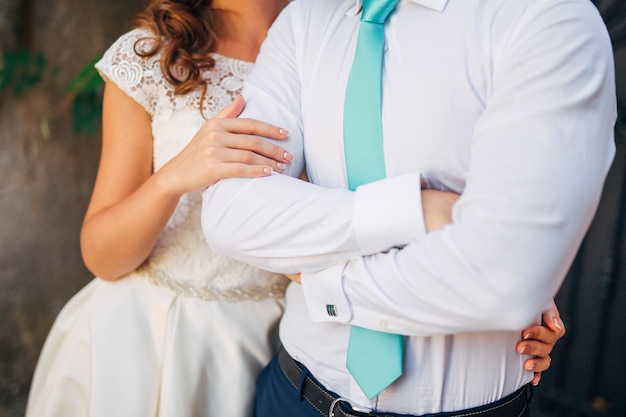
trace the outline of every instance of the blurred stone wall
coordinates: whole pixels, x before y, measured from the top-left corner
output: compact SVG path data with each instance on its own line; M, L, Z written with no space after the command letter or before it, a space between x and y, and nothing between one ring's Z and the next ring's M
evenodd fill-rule
M102 54L108 45L130 27L131 17L142 5L140 0L0 0L0 52L20 47L33 51L43 51L47 59L45 76L35 88L17 96L9 92L0 93L0 417L23 416L26 397L39 351L55 316L66 301L92 277L83 265L79 248L79 230L91 191L97 168L100 148L100 136L73 135L67 110L61 106L66 96L64 88L68 81L93 58ZM45 139L40 128L41 121L50 113L57 113L50 123L50 136Z

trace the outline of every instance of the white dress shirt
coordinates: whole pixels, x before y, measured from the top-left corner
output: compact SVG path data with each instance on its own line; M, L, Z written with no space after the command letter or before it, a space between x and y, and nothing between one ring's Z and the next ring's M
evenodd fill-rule
M386 50L383 80L383 129L387 179L348 192L342 142L344 92L360 26L354 0L299 0L291 3L275 22L243 91L248 104L243 116L268 121L291 131L285 146L296 156L284 174L255 179L225 179L204 193L203 228L209 244L216 251L277 272L302 272L302 285L290 284L280 332L285 349L329 389L360 406L391 412L419 414L463 409L495 401L529 382L533 374L522 369L525 357L514 352L522 329L533 322L559 288L595 212L605 177L614 156L613 129L616 111L612 50L606 29L591 1L579 0L402 0L386 24ZM367 400L344 367L350 324L407 335L404 375L372 401ZM463 193L453 210L453 224L427 235L421 207L421 187ZM311 184L297 180L305 159ZM329 317L326 305L334 305L336 314Z

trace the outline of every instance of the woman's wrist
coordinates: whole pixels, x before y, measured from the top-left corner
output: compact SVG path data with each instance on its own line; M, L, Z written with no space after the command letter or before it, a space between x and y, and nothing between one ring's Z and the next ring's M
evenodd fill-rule
M181 187L179 183L166 167L164 167L157 171L148 179L147 184L151 188L150 192L157 201L167 201L177 203L180 198L185 192L181 190Z

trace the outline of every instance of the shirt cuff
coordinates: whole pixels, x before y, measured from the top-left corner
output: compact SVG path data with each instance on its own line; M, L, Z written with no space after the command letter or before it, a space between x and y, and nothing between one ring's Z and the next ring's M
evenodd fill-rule
M419 171L370 183L357 188L355 196L354 221L356 238L363 255L369 255L386 251L394 247L403 246L427 234L423 214L421 196L421 183Z
M346 263L341 263L318 272L301 274L301 283L305 299L312 322L333 322L346 323L350 321L352 317L352 313L346 296L343 290L343 273Z

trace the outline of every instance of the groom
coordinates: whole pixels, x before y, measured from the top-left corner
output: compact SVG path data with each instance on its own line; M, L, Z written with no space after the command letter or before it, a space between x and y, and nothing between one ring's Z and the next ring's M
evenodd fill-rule
M615 91L611 45L603 23L590 1L580 0L499 0L405 0L388 4L382 0L301 0L291 3L273 25L244 91L247 106L243 116L267 121L290 131L288 149L295 157L285 175L220 181L204 193L203 228L213 250L276 272L301 275L301 285L289 285L280 335L284 348L259 379L257 416L369 416L424 415L521 416L528 412L525 388L533 374L524 370L514 348L520 330L538 318L541 311L560 286L594 214L614 152ZM452 224L429 233L426 192L438 190L462 194L454 207ZM305 159L310 183L297 181ZM380 51L383 63L361 65ZM362 3L383 7L361 12ZM362 49L363 44L379 45L374 52Z

